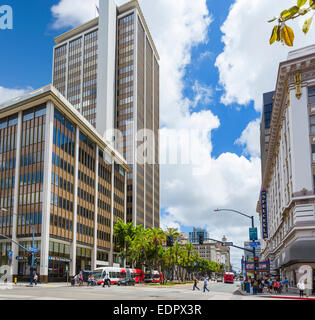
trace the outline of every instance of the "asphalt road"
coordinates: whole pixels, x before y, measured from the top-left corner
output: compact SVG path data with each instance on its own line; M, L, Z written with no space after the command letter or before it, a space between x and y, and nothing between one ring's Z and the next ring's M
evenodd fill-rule
M208 287L211 292L202 292L202 282L199 286L201 290L192 291L192 285L168 286L170 287L148 286L122 287L114 286L102 288L102 286L94 287L76 287L56 285L43 285L31 288L23 286L0 290L0 300L250 300L267 299L253 296L244 296L236 294L238 283L233 284L215 283L211 283Z

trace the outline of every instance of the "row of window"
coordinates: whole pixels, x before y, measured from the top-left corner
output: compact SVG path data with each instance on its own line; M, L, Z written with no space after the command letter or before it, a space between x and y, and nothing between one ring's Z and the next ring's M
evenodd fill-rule
M74 186L73 183L70 182L65 179L64 179L60 176L59 176L53 172L52 171L51 182L51 183L62 189L62 188L66 191L72 194L73 194L74 190Z
M98 199L98 208L99 208L110 213L111 212L111 208L110 204L107 203L100 199Z
M84 183L93 188L94 188L95 182L95 180L91 178L87 175L79 170L78 171L78 179L82 181Z
M14 126L18 124L18 116L16 115L11 116L6 118L1 119L0 122L0 130L4 129L8 127Z
M36 118L46 115L46 106L45 104L27 110L23 112L23 122L25 122L33 119Z
M8 160L2 159L4 160L0 161L0 171L4 171L8 170L15 169L16 165L16 159L14 158L10 158L12 159L6 159Z
M98 192L109 198L111 198L111 191L104 186L100 184L98 184Z
M30 154L21 155L21 159L20 164L21 167L34 164L39 163L44 161L44 151L37 151L39 152L28 153Z
M111 223L110 219L105 217L101 215L98 215L97 218L98 222L97 220L98 223L108 227L110 227L111 224L110 221Z
M78 197L85 201L90 202L88 203L94 204L94 200L95 200L94 196L92 195L88 192L82 189L81 190L78 186Z
M51 192L51 204L62 209L66 210L70 212L73 212L73 202L70 201L62 197L57 195L56 193L55 196L53 192Z
M15 177L10 177L8 178L4 178L6 179L2 178L1 181L1 189L0 191L7 189L10 189L15 187Z
M79 147L79 162L80 162L84 165L89 169L92 171L95 171L95 159L94 159L84 150Z
M17 222L18 226L25 225L34 225L41 224L42 222L42 212L37 212L33 213L29 213L19 214L17 216Z
M86 226L83 224L81 224L77 223L77 233L88 236L93 237L94 235L94 229L88 226Z
M70 231L72 231L72 221L68 219L64 218L61 217L53 214L50 214L50 225L54 226Z
M59 167L67 172L72 175L74 174L74 169L73 165L72 165L65 160L64 160L58 156L57 157L53 151L52 156L52 163L58 167Z
M25 173L20 175L20 185L28 185L36 183L43 183L43 180L44 176L43 171L38 171L30 173L32 172Z
M55 126L54 128L53 135L53 143L59 147L67 153L73 157L74 157L75 144L74 141L72 141L70 137L69 137L58 129L57 130Z
M97 238L101 240L110 242L110 234L99 230L97 232Z
M79 215L80 216L91 220L94 221L94 212L92 212L92 211L85 208L79 205L77 207L77 215Z
M15 132L12 132L11 135L4 135L0 136L0 154L3 153L7 153L5 152L11 151L16 149L17 136Z

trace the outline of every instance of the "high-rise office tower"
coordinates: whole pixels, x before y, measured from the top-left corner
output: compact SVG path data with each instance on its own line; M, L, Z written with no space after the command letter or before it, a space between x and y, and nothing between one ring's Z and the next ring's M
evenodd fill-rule
M132 170L128 175L127 202L127 222L133 221L137 225L141 224L148 228L160 226L159 161L159 56L141 10L137 1L132 1L118 7L113 0L100 0L99 17L92 20L57 37L55 41L53 64L53 84L96 129L101 134L107 137L125 157Z

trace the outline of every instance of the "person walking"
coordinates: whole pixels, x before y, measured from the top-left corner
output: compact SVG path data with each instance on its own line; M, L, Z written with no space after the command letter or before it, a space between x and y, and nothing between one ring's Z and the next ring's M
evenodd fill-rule
M253 289L253 294L256 295L257 295L258 287L258 281L256 280L254 280L252 285Z
M34 274L33 280L35 284L36 286L38 281L38 276L36 272Z
M207 283L208 285L206 277L204 280L204 284L203 291L204 293L207 289L208 293L209 291L207 287Z
M106 274L103 281L103 287L105 287L106 283L109 288L110 286L110 279L107 273Z
M82 271L80 271L79 278L79 286L82 286L83 284L83 276Z
M288 293L288 288L289 282L286 276L284 282L283 280L283 285L285 289L285 292Z
M303 298L304 295L305 285L303 281L299 281L297 285L298 290L299 288L300 294L300 298Z
M196 277L194 277L194 281L193 292L196 288L197 289L200 291L199 287L196 285L198 285L198 281Z

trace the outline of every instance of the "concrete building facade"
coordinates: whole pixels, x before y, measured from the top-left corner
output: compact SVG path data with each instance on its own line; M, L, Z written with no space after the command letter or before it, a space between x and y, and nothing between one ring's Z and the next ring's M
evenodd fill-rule
M270 259L272 271L275 275L288 278L293 287L301 279L307 278L309 286L313 287L315 278L315 176L315 45L289 52L287 61L280 62L271 117L269 146L262 178L261 195L257 207L257 211L260 215L263 238L260 257L264 260Z
M0 234L12 238L13 242L3 237L0 240L0 265L8 264L8 252L13 251L12 273L24 279L31 271L24 257L28 254L17 243L28 249L32 247L32 235L34 230L34 247L38 249L39 264L36 268L42 282L66 280L67 270L70 277L82 270L92 270L98 266L113 265L118 260L113 229L114 223L120 218L126 222L127 202L127 176L129 168L126 161L64 97L53 86L49 85L0 105L0 178L1 182L0 197Z
M149 228L160 226L160 189L159 142L159 56L140 7L137 1L131 1L117 8L114 0L100 0L99 17L61 35L55 39L53 71L53 84L96 129L124 156L132 170L128 175L127 198L127 223L132 221L137 225L141 224Z

